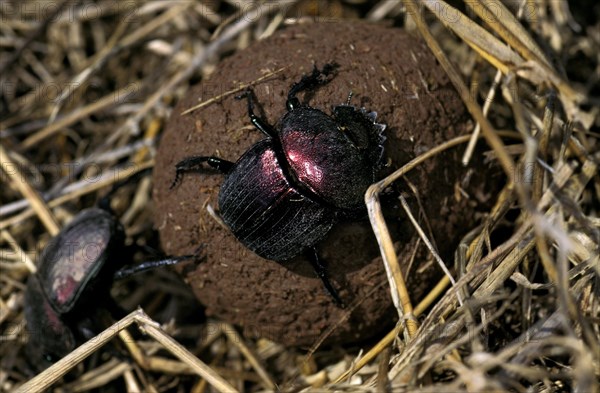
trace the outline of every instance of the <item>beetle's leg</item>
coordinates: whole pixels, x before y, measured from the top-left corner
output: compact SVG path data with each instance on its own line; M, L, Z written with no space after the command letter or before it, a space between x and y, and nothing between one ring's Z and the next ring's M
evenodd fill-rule
M113 277L114 280L120 280L130 276L164 266L168 266L177 264L186 260L194 257L194 255L185 255L178 257L172 257L159 260L143 262L137 265L124 267L116 271Z
M329 279L326 266L323 262L319 257L316 248L311 248L307 250L306 255L310 262L314 270L317 275L322 281L327 291L333 299L337 306L343 309L345 306L338 294L336 290L331 283Z
M247 100L248 115L249 115L251 122L258 130L262 132L267 136L272 138L276 136L276 130L263 119L258 116L254 113L254 106L253 102L254 98L254 94L251 89L247 89L245 92L235 97L237 100L246 98Z
M184 172L197 171L202 170L202 163L207 163L212 167L225 174L233 167L234 163L214 156L192 156L184 159L176 164L176 172L175 177L169 189L172 189L179 184Z
M294 83L290 89L287 100L286 105L288 111L292 111L295 108L301 105L299 100L296 96L296 94L302 91L314 88L317 86L325 84L329 81L328 77L338 65L332 63L328 63L323 66L322 70L319 70L315 65L311 74L304 75L299 82Z
M187 260L198 258L201 250L206 245L202 245L197 248L194 254L180 256L174 257L169 257L159 260L143 262L137 265L124 267L116 271L113 276L113 280L119 280L130 276L136 274L140 273L165 266L168 266L177 264Z

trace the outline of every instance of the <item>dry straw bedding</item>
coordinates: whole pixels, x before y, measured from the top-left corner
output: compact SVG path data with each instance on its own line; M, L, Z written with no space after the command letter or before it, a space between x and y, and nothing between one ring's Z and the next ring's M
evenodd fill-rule
M34 269L37 254L74 214L95 202L114 182L153 165L158 136L176 103L192 84L212 74L220 59L291 24L360 19L399 26L423 37L464 101L472 120L473 140L481 136L487 144L486 158L498 163L508 178L493 207L457 246L454 259L446 261L451 277L437 285L418 305L406 291L378 211L376 194L401 177L408 167L370 189L370 214L389 275L400 323L386 335L362 344L294 349L267 340L241 336L234 327L218 320L199 320L191 295L169 272L156 272L151 278L163 294L158 296L139 278L114 287L114 297L131 310L140 303L147 314L164 323L160 329L139 310L119 323L121 341L99 350L99 338L21 388L26 391L43 390L47 384L81 392L101 385L105 391L303 390L340 391L564 391L597 392L600 375L599 278L600 179L598 175L600 8L593 2L568 3L564 1L457 2L361 1L250 3L227 1L110 1L4 2L0 6L0 162L2 166L0 220L0 390L12 391L33 377L22 350L27 338L23 317L23 285ZM152 231L149 177L118 194L114 202L131 239L143 239L150 246L158 245ZM454 142L471 161L467 140L448 141L423 154L423 159ZM108 340L119 331L114 329L100 337ZM78 369L63 380L61 374L70 368ZM147 335L140 335L134 325L142 326ZM409 165L422 165L418 158Z

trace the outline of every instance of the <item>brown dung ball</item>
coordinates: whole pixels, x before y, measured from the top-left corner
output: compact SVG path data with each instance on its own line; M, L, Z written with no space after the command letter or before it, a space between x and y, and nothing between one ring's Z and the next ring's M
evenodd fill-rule
M208 212L208 204L218 211L217 197L223 176L209 169L201 173L186 174L178 187L171 189L177 162L191 155L215 155L234 162L251 146L265 136L250 125L245 100L239 101L230 94L186 115L180 115L185 110L243 84L250 83L270 72L283 70L252 85L257 99L257 112L274 126L286 110L285 103L289 87L316 66L334 62L339 66L331 82L312 91L300 94L301 101L329 113L334 106L344 102L352 91L352 104L378 113L377 121L387 124L385 150L389 165L384 171L388 173L431 148L467 131L468 119L463 105L448 79L424 43L403 30L355 22L302 24L286 28L223 60L211 78L193 87L175 109L164 133L157 156L154 174L154 198L156 205L156 221L165 253L176 255L190 254L202 243L206 243L206 258L194 269L183 269L182 273L208 314L243 327L246 334L266 337L288 345L312 345L327 329L333 329L325 342L349 342L368 338L389 327L397 317L392 305L385 271L368 218L336 226L318 247L321 258L327 262L331 281L348 307L344 310L336 306L313 271L310 263L301 256L282 263L262 259L246 248ZM399 191L406 194L412 209L448 263L452 263L452 252L461 236L474 225L477 209L489 196L484 187L485 173L461 166L460 159L463 149L453 149L419 166L382 198L387 220L415 303L441 277L440 270L414 231L397 199Z

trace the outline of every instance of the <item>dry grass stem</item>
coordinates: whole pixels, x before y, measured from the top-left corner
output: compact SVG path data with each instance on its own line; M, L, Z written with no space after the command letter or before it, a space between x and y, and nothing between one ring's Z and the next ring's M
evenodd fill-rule
M560 1L396 1L360 0L258 2L212 1L47 1L2 1L0 17L0 391L21 392L52 391L223 391L325 391L462 392L487 391L600 393L600 178L597 171L600 164L600 56L600 8L597 4ZM28 363L25 348L30 331L24 321L24 294L41 250L69 219L85 208L95 205L116 183L133 178L111 201L126 230L127 242L148 250L158 248L152 220L152 179L145 171L153 167L157 143L169 117L187 114L287 72L265 65L252 81L233 81L219 93L178 114L172 111L192 83L207 79L223 58L294 23L325 23L336 19L363 20L402 27L421 37L440 63L471 115L466 134L421 151L401 168L371 186L364 198L388 277L376 287L388 285L396 312L390 313L388 333L354 345L322 346L337 326L325 329L310 348L293 348L264 339L247 337L225 322L203 317L191 293L167 270L114 283L112 295L126 311L142 305L150 317L137 309L36 376ZM405 175L450 149L464 149L462 164L478 175L489 170L478 162L502 168L495 195L471 195L458 183L448 201L488 199L489 204L450 255L438 255L433 217L423 217L423 191ZM398 256L379 197L392 183L403 190L397 209L404 209L419 238L410 255ZM446 275L419 300L407 290L413 278L398 261L409 260L408 272L424 268L417 251L427 250ZM360 309L362 298L351 304L340 317L340 325ZM409 210L405 195L415 196L417 209ZM200 205L218 220L218 215L206 200Z
M223 99L226 97L246 89L251 86L253 86L283 71L285 68L285 66L274 71L269 72L262 76L248 83L242 83L237 87L233 89L227 91L217 96L211 98L204 101L199 104L187 109L180 114L185 115L206 106Z
M0 164L4 172L8 178L12 179L11 184L17 187L22 196L24 196L28 201L33 210L38 216L50 234L54 236L60 231L60 229L56 219L37 191L26 181L21 181L24 177L13 160L11 159L7 150L2 146L0 146Z
M157 326L156 322L151 319L141 310L137 310L122 319L92 339L82 345L65 357L28 382L20 386L15 392L42 392L63 376L70 370L104 345L134 322L138 324L141 330L160 343L170 352L192 368L196 373L204 378L220 392L232 392L237 391L212 369L197 358L175 341Z

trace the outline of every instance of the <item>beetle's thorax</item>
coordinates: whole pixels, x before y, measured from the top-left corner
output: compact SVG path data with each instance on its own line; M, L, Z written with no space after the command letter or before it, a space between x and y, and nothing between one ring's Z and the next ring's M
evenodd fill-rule
M302 185L330 205L343 210L352 210L362 207L364 192L373 181L379 165L380 149L379 142L375 140L375 133L370 130L362 129L351 123L343 123L317 109L309 107L301 107L285 114L280 123L278 138L283 152L284 165L288 166L293 177ZM377 152L370 151L376 148Z

